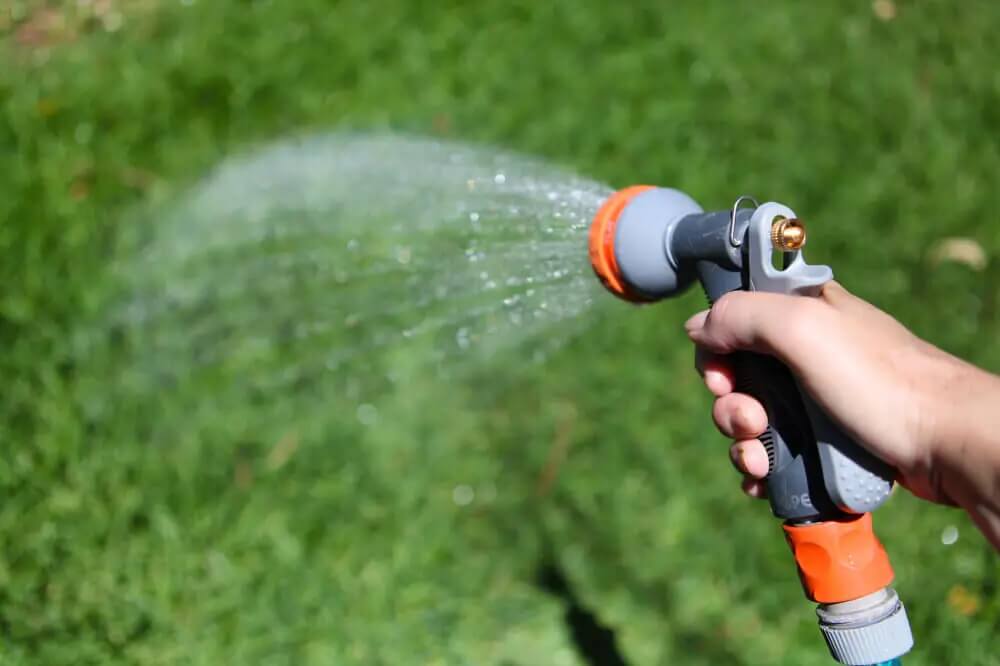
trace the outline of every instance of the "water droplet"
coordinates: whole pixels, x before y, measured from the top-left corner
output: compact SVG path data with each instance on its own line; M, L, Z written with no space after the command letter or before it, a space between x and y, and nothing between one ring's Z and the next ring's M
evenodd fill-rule
M558 197L558 193L554 191L551 191L547 193L547 199L550 201L555 201Z
M396 249L396 259L400 264L405 265L409 263L411 259L412 255L412 249L407 246L402 246Z
M943 529L940 537L943 545L950 546L957 542L959 535L959 531L957 527L953 525L948 525Z
M355 239L350 239L346 246L349 251L355 251L359 249L360 245L359 241Z
M508 307L514 306L519 300L519 295L514 295L503 299L503 304Z
M466 506L472 503L475 497L475 493L472 487L464 484L455 486L452 492L452 498L454 503L459 506Z
M480 217L479 213L475 212L473 212L469 214L469 220L474 223L479 221Z
M413 336L414 335L414 331L415 330L407 328L409 329L404 329L402 332L402 336L405 338L409 338Z
M486 282L484 286L486 290L491 290L497 288L497 284L494 280L490 280Z
M506 178L505 174L501 173L497 173L494 177L494 182L498 185L502 185L506 182Z
M467 328L463 327L464 328L460 328L456 331L455 340L458 347L463 350L468 348L470 344L469 336L469 332Z
M484 271L479 274L480 279L484 280L484 281L488 279L489 277L488 272Z
M362 425L371 426L377 422L378 418L378 410L373 404L365 403L358 406L356 410L356 418Z

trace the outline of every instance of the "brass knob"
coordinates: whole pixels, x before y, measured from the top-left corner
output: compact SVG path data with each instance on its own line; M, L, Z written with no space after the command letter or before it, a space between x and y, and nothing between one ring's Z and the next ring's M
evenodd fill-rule
M786 251L794 251L802 248L805 244L807 239L805 226L799 219L776 216L772 222L771 239L774 248Z

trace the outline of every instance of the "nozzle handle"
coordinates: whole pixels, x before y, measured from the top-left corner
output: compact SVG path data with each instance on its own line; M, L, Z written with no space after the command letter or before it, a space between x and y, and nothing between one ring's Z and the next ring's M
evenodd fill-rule
M892 488L894 475L892 468L862 447L833 422L808 394L799 388L798 392L810 424L825 490L833 504L845 513L860 514L873 511L887 499ZM774 253L773 230L784 221L797 218L794 211L780 203L768 202L755 209L747 227L748 248L745 264L745 288L755 291L766 291L816 297L824 284L833 278L832 270L827 266L807 264L800 250L785 253L783 269L774 268Z
M837 426L801 387L785 366L773 357L742 352L734 358L738 390L750 394L759 400L767 412L769 427L760 437L769 457L768 494L775 516L792 521L836 519L872 511L887 499L892 486L893 472L889 466L868 452ZM698 261L697 274L711 301L735 289L793 294L809 297L818 295L823 285L834 276L828 266L806 264L800 250L786 253L783 269L773 266L772 226L776 221L796 218L795 212L782 204L767 201L752 212L743 210L733 216L733 224L744 239L740 247L743 253L740 271L725 270L718 261ZM719 224L711 218L719 214L706 214L701 223L701 233Z

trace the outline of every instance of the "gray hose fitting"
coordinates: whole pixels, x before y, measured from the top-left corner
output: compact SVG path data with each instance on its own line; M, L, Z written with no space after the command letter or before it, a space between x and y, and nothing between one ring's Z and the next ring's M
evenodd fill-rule
M832 604L820 604L817 608L820 629L834 658L839 662L851 666L861 666L875 664L897 658L910 650L914 643L904 606L893 589L885 588L872 594L852 601Z

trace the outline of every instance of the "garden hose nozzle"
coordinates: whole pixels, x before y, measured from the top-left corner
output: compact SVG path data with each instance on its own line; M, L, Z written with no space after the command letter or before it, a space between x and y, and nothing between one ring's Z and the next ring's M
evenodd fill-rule
M886 552L872 530L871 513L887 499L893 486L893 470L847 436L799 386L788 368L772 357L741 351L733 357L737 390L755 396L766 408L769 426L760 438L769 456L768 493L773 514L784 521L783 530L794 556L807 598L818 603L819 626L835 660L848 665L874 664L899 657L911 649L913 641L905 610L892 587L893 573ZM830 267L805 263L801 250L806 240L806 226L790 208L776 201L759 204L750 197L739 197L731 209L707 213L689 196L677 190L635 185L612 194L596 214L589 232L589 254L597 278L616 296L635 303L647 303L678 295L698 279L711 303L733 290L764 291L815 297L833 276ZM783 268L774 267L774 252L782 252Z

